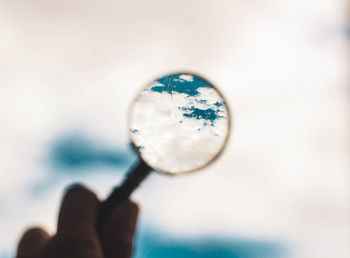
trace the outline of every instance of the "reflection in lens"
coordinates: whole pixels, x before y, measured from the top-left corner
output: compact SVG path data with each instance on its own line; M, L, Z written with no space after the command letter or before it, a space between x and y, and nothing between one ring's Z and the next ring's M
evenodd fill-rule
M196 170L206 165L216 158L224 146L228 137L230 128L229 112L224 100L217 90L207 81L197 75L189 73L173 73L160 78L152 82L140 92L131 107L129 124L131 140L144 161L150 166L156 170L167 173L176 174Z

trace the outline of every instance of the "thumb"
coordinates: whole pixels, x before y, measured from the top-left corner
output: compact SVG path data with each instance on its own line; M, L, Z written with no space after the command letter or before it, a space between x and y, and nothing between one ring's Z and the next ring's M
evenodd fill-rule
M49 234L44 230L38 227L34 227L26 231L23 235L19 243L17 250L17 258L21 258L30 257L38 254L43 248L47 243L50 238Z
M139 210L138 205L128 200L116 207L111 216L106 223L106 224L102 233L101 241L106 257L111 257L128 258L132 257L133 245L133 241L137 224L137 219Z

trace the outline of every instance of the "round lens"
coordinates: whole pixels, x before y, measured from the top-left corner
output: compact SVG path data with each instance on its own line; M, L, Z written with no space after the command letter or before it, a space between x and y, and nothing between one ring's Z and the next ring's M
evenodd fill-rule
M215 159L221 152L228 138L230 130L230 120L229 111L223 97L213 85L203 78L191 73L184 72L170 74L156 79L139 92L130 109L129 120L130 138L142 159L151 167L157 171L172 174L184 173L196 170L205 166Z

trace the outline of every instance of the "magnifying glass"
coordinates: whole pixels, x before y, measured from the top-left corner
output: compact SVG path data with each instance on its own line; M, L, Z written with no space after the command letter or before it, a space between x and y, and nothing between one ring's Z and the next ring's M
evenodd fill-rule
M215 86L201 76L187 72L178 72L165 75L151 82L138 93L130 108L129 119L129 135L131 143L139 158L130 170L121 185L115 187L110 195L100 206L97 224L97 231L101 233L104 223L116 206L129 198L132 193L145 178L153 171L169 175L178 175L197 171L211 163L221 154L228 140L231 125L229 108L223 96Z

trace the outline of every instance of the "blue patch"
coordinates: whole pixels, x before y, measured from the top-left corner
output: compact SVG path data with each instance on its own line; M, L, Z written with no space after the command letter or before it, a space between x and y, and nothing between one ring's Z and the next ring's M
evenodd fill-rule
M51 172L46 175L35 182L34 184L30 185L28 190L33 198L37 198L51 190L53 186L58 184L67 178L77 180L79 181L81 177L85 176L90 173L112 173L119 173L128 169L130 165L134 162L136 155L132 150L132 148L116 148L118 147L110 148L106 147L103 143L96 142L77 134L73 134L56 139L49 148L47 162Z
M131 129L130 132L134 134L138 134L139 132L139 130L135 129Z
M151 89L152 91L161 93L165 92L169 94L172 94L173 92L182 93L186 94L190 96L198 96L199 94L198 88L213 88L210 84L210 83L203 79L194 75L190 75L193 76L193 81L188 81L180 78L181 75L185 75L185 73L177 73L166 76L162 77L156 80L158 82L163 85L159 86L153 86Z
M133 258L177 258L181 257L192 258L279 258L286 257L287 253L286 248L281 244L277 242L257 241L242 239L226 239L219 236L217 237L203 237L195 238L166 236L166 235L152 231L142 231L137 235L136 244L136 251Z
M73 136L70 136L59 139L52 145L49 156L50 162L54 167L59 168L72 169L86 167L106 166L119 167L126 167L131 163L135 156L128 149L107 148L97 143L77 135Z
M214 104L214 105L218 107L218 108L223 106L223 102L219 102L219 101Z
M58 184L63 180L69 178L76 180L85 175L98 172L99 173L119 173L127 169L132 164L136 157L136 155L132 150L132 148L110 148L106 147L101 143L96 142L77 134L73 134L60 138L53 142L48 151L48 157L47 162L51 172L30 186L28 190L33 198L37 198L41 195L50 191L52 187Z
M219 115L220 114L218 113L223 111L212 109L213 108L203 109L197 108L193 106L189 108L185 107L181 108L186 112L183 115L184 117L189 118L194 118L199 120L202 119L208 121L210 121L212 126L214 126L215 119L216 120L220 118L223 118L223 116Z
M208 105L207 102L209 100L205 99L196 100L198 99L195 100L195 101L200 104L203 104Z

